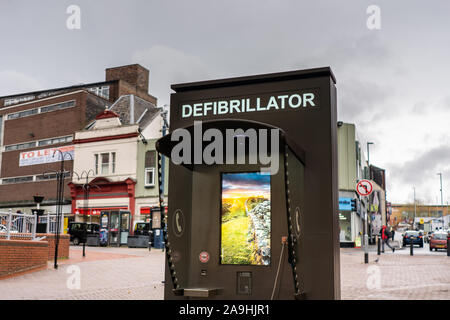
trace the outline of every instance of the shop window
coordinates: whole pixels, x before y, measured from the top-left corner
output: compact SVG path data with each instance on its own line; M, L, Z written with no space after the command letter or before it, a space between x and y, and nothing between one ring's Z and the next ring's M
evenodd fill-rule
M72 141L73 140L73 136L65 136L67 137L52 138L50 139L40 140L38 143L39 146L43 146L57 144L67 143Z
M29 101L34 99L36 97L33 95L29 95L31 96L24 96L15 98L5 99L4 101L4 105L5 107L8 106L15 104L16 104Z
M13 145L7 146L5 147L5 151L8 151L21 150L36 147L36 142L28 142L30 143L25 143Z
M108 174L109 172L109 153L102 153L101 156L101 174L104 175Z
M26 176L24 177L6 178L2 179L2 184L12 184L28 182L32 182L33 180L33 176Z
M54 111L62 109L70 108L75 106L75 101L69 101L65 102L57 104L44 107L41 108L41 113L47 112Z
M147 187L151 187L155 186L155 175L156 157L156 153L153 149L152 151L147 151L145 155L145 186Z
M111 172L112 174L116 172L116 154L117 153L113 152L112 153L108 153L94 154L94 159L95 173L97 176L100 172L101 175L107 175Z
M145 171L145 186L147 187L151 187L155 186L155 168L146 168Z
M98 175L98 154L96 154L94 155L95 159L95 174Z
M109 98L109 90L110 90L109 86L103 86L101 87L94 87L88 88L88 92L89 91L103 98L108 100Z
M116 159L116 154L117 153L113 152L111 154L112 161L111 165L112 169L112 173L115 173Z
M351 222L351 212L347 212L343 211L339 213L339 238L341 242L352 241Z

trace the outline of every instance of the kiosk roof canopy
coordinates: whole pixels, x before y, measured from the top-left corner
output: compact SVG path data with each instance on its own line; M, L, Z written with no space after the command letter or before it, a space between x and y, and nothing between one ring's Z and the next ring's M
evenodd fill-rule
M269 82L280 80L286 80L303 79L324 76L332 77L331 78L336 85L336 79L330 67L322 67L320 68L316 68L301 70L283 72L249 76L229 78L215 80L184 83L171 85L171 87L176 93L181 92L216 88L221 87L226 87L250 84L253 84Z
M274 126L265 123L249 120L221 119L219 120L206 121L202 122L202 133L208 129L213 128L223 131L227 129L241 129L245 130L250 129L278 129L279 131L280 143L281 141L280 147L286 144L303 164L305 163L305 150L299 146L291 139L287 136L283 130ZM172 133L169 134L159 139L156 143L156 149L162 154L170 158L172 150L179 141L172 141ZM193 137L194 133L194 125L192 125L182 128L190 132Z

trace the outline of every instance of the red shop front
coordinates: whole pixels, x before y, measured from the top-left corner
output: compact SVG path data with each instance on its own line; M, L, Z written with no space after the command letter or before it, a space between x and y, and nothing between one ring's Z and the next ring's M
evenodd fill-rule
M106 178L100 177L94 179L88 184L79 184L69 183L72 200L72 211L75 216L75 221L98 223L101 229L107 229L111 245L127 244L127 236L133 233L133 224L135 213L135 186L136 182L130 178L123 181L111 181Z

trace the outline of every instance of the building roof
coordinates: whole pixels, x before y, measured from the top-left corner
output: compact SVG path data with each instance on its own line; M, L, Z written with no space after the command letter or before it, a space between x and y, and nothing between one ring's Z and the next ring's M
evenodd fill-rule
M111 118L119 117L119 115L113 111L106 109L103 112L98 115L97 115L95 119L97 120Z
M110 108L109 110L113 111L120 117L121 123L125 125L130 124L139 124L140 127L144 128L156 118L160 111L154 104L150 102L133 95L126 95L120 97ZM132 101L132 97L134 98Z
M103 85L110 84L120 81L118 80L112 80L110 81L105 81L92 83L84 84L73 85L65 87L61 87L50 89L39 90L39 91L24 92L11 95L4 96L0 96L0 99L5 99L27 95L37 95L48 92L56 92L68 90L75 90L82 89L87 87L98 86Z

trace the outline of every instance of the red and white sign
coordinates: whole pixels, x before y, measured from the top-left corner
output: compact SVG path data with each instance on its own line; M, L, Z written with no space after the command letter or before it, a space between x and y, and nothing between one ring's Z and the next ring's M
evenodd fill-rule
M207 263L209 261L210 257L209 253L205 251L204 251L199 254L199 258L200 262L205 263Z
M373 190L373 185L371 181L367 180L363 179L365 180L361 180L357 183L356 190L360 196L367 196L371 194Z
M27 166L41 164L57 162L61 160L61 156L59 152L54 152L59 149L64 155L67 153L71 156L65 156L65 160L74 159L74 145L70 146L67 146L55 148L43 149L24 152L21 152L19 156L19 166Z

